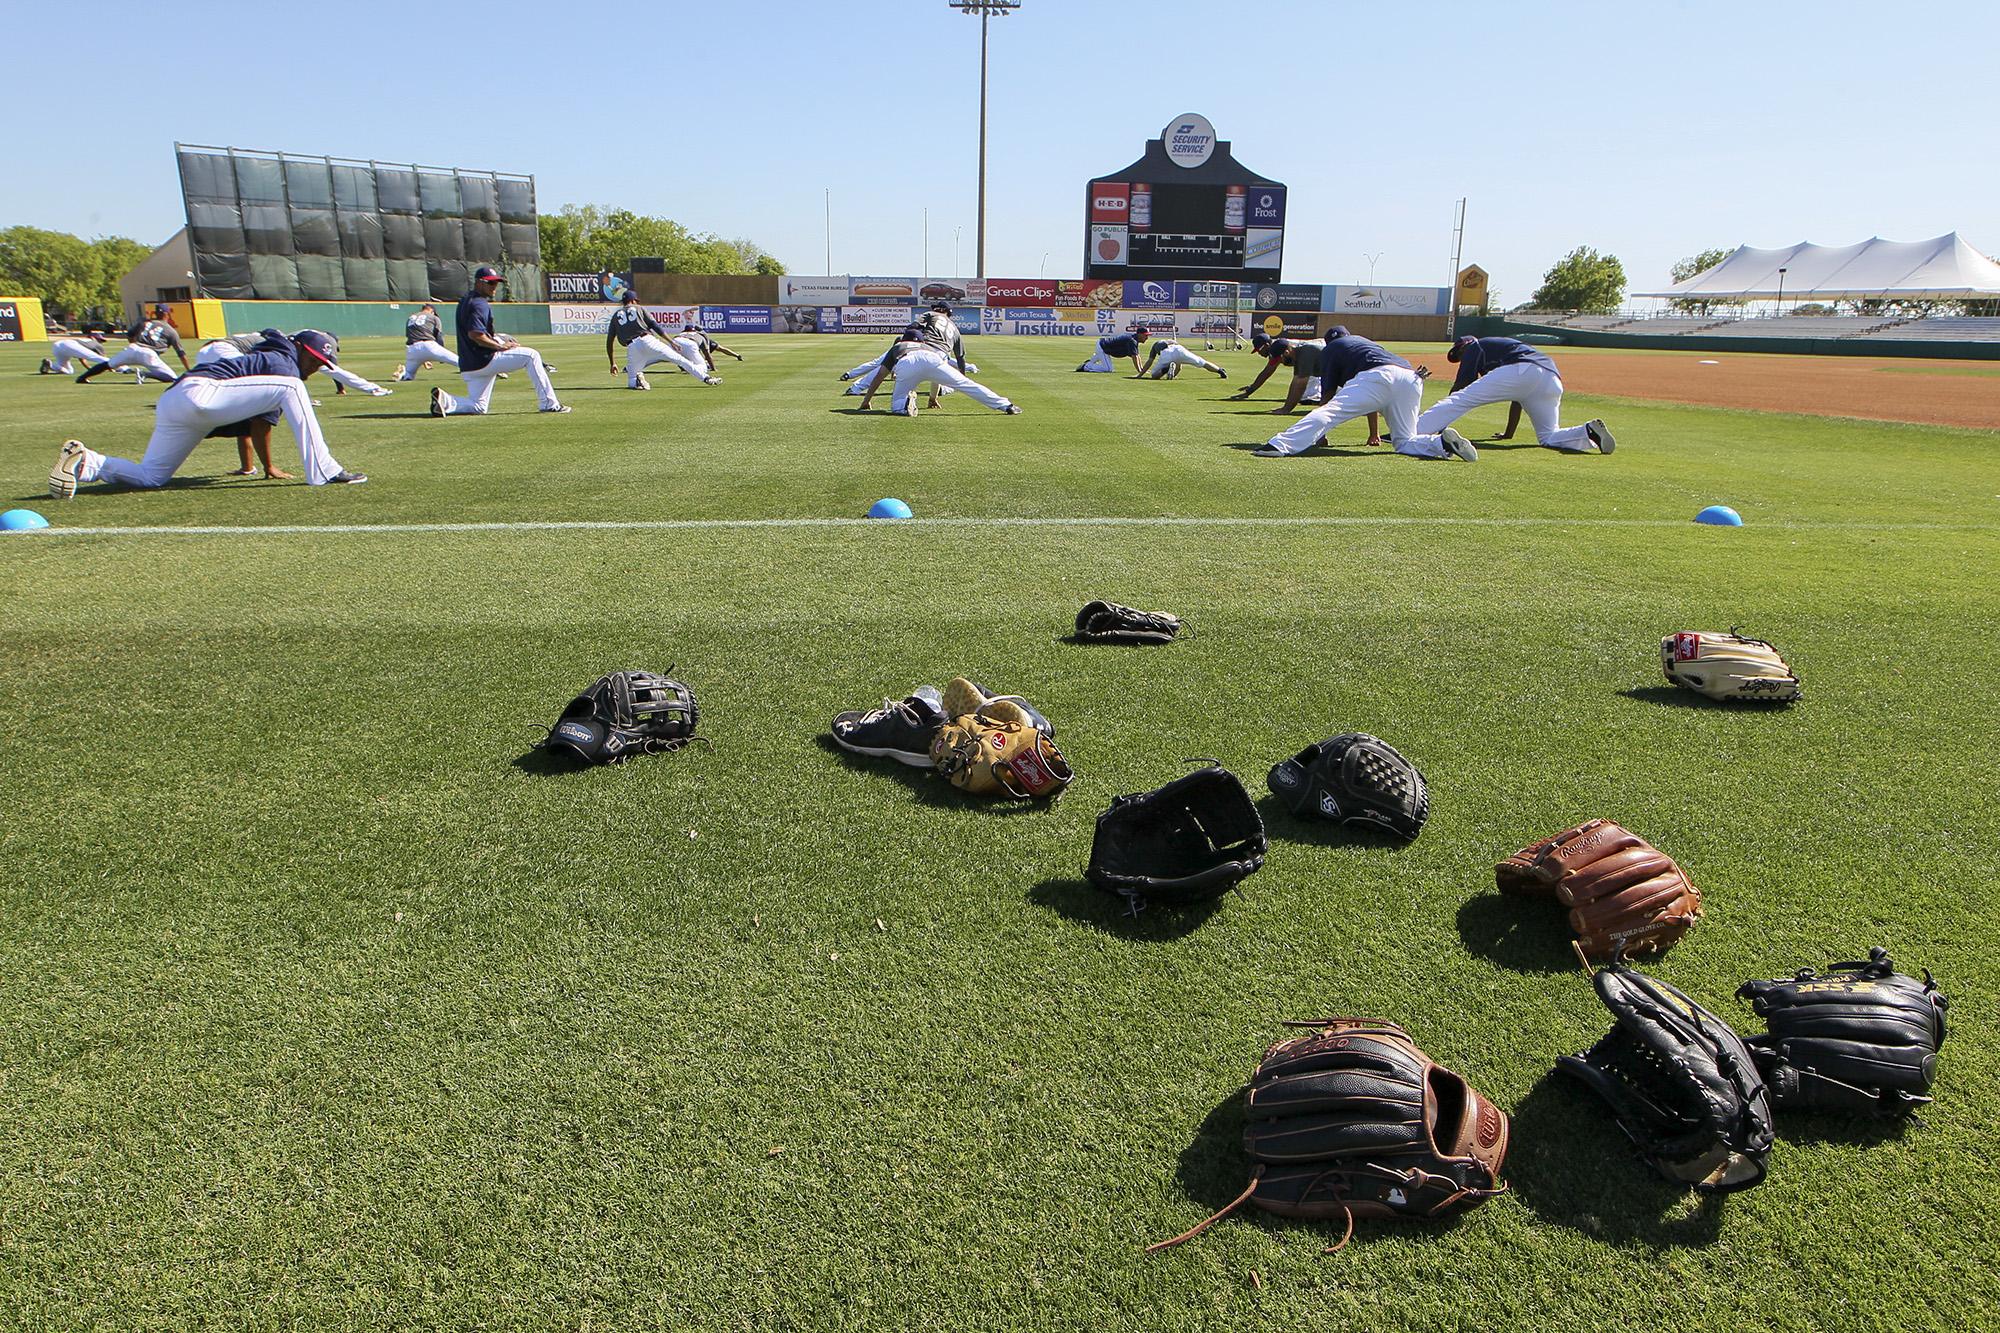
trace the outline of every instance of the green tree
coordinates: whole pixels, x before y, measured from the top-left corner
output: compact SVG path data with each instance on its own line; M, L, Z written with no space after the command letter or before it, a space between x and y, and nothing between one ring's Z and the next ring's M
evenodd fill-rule
M48 314L66 322L96 306L115 313L119 308L118 280L152 252L152 248L124 237L107 237L88 242L71 234L18 225L0 232L0 289L11 295L40 297Z
M1626 277L1621 262L1613 255L1599 253L1587 247L1578 247L1558 261L1545 273L1543 283L1530 300L1531 307L1540 310L1564 310L1607 315L1617 310L1626 286Z
M1730 252L1722 249L1708 249L1675 262L1669 271L1672 283L1679 284L1715 267L1725 260ZM1672 308L1697 313L1707 313L1714 302L1707 299L1685 299L1670 301Z
M728 240L692 231L669 219L640 215L624 209L606 209L596 205L567 205L556 213L540 215L539 224L544 269L556 272L582 272L623 271L633 257L656 256L664 260L667 272L708 274L783 273L783 266L750 240Z

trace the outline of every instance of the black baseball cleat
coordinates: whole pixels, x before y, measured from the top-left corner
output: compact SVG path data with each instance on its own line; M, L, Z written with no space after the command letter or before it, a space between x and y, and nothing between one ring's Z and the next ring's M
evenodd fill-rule
M1266 444L1252 451L1251 457L1263 459L1270 459L1291 457L1290 453Z
M839 382L849 382L852 377L849 373L844 372L838 376Z
M1584 425L1588 436L1597 447L1600 453L1608 455L1615 450L1615 438L1601 419L1592 419Z
M343 469L327 480L327 484L365 484L369 479L366 474Z
M1221 379L1225 380L1228 378L1226 369L1220 368L1218 367L1216 372Z
M447 414L446 401L446 395L443 388L434 386L431 391L429 412L432 417L442 417Z
M875 757L885 757L912 767L931 768L930 743L946 720L941 705L921 695L912 695L900 701L884 700L882 706L870 712L851 710L835 716L830 729L835 742L849 752Z
M52 373L52 365L50 359L42 358L37 373L41 375L46 375Z
M1023 412L1018 404L1010 404L1004 409L1004 413L1008 415L1019 415Z

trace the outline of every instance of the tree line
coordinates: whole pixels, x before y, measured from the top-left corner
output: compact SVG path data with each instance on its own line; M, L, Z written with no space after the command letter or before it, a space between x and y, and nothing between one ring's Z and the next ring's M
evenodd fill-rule
M590 205L566 205L554 214L541 214L538 219L544 271L553 272L623 272L634 257L658 257L665 261L665 272L714 275L737 274L783 275L786 266L752 241L697 233L669 219L637 214L628 210Z
M153 252L154 247L121 236L87 240L68 233L16 225L0 231L0 294L40 298L47 314L67 323L97 309L117 320L122 309L117 281Z

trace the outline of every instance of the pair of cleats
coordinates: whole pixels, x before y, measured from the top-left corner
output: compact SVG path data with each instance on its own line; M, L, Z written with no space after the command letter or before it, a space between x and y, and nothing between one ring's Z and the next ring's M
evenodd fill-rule
M649 391L651 387L645 376L639 375L628 385L628 389L639 391Z
M1440 433L1440 440L1447 456L1467 462L1477 462L1478 451L1461 433L1451 427L1445 427ZM1265 459L1296 457L1268 443L1251 452L1253 457Z
M950 720L945 715L941 693L936 687L925 685L900 701L884 699L880 707L871 711L849 710L834 717L830 730L836 745L852 753L873 757L888 758L911 767L933 768L929 745L940 727ZM1045 716L1019 695L990 696L989 702L1008 701L1018 705L1036 728L1052 738L1054 729Z
M73 499L81 482L81 474L89 453L82 441L68 440L61 446L56 462L49 475L48 484L51 497L64 500ZM362 484L368 481L366 474L343 469L327 480L327 484Z
M448 396L442 387L434 387L431 392L429 413L433 417L443 417L449 414L447 404ZM544 413L566 414L572 411L571 407L559 404L551 407L545 407L538 409Z

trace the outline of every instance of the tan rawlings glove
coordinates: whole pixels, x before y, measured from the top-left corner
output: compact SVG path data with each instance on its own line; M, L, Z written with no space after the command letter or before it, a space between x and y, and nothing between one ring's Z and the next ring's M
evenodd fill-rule
M1529 897L1551 896L1565 906L1582 952L1591 959L1606 960L1620 954L1633 955L1663 950L1684 935L1701 916L1700 894L1677 863L1643 839L1610 820L1597 818L1529 846L1496 865L1496 881L1501 891Z
M1049 735L1037 726L1033 714L1010 697L988 697L964 677L954 677L944 690L944 711L950 719L933 738L930 753L935 769L956 787L974 795L1051 798L1061 794L1074 774Z
M1719 700L1788 703L1801 697L1801 683L1775 648L1768 642L1731 632L1685 631L1666 636L1660 643L1663 672L1671 683Z

